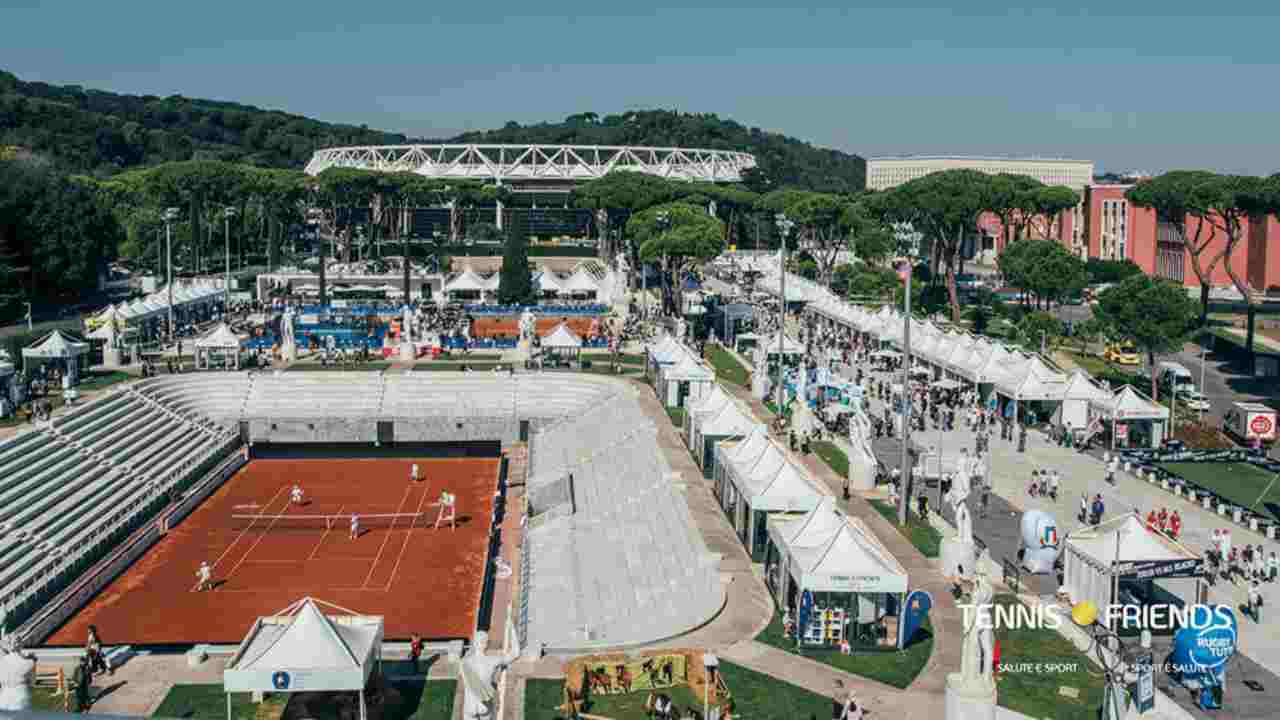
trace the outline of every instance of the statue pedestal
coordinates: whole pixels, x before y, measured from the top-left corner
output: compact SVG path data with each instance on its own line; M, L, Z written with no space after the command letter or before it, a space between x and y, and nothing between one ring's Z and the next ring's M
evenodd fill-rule
M103 366L115 368L122 366L122 352L119 348L107 346L103 348Z
M966 542L956 537L943 538L940 551L941 567L942 574L946 576L970 575L975 571L977 554L974 542ZM964 567L961 573L960 567Z
M945 720L996 720L997 692L994 686L985 689L980 681L976 687L966 684L961 673L952 673L947 676L945 695Z
M406 342L400 344L398 352L400 361L405 362L413 362L415 358L415 347L413 343Z
M286 362L295 362L297 359L297 348L295 344L289 342L289 344L282 346L280 350L281 359Z

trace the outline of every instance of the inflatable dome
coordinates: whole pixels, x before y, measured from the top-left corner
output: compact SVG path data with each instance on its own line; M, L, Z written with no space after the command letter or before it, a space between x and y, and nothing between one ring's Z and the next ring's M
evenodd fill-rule
M1052 572L1059 553L1059 540L1056 521L1046 512L1038 510L1030 510L1023 514L1020 525L1023 550L1022 565L1030 572L1038 574Z

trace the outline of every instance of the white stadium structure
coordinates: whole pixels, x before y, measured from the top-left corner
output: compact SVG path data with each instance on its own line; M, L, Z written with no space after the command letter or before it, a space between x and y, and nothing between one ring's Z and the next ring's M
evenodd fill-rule
M316 175L331 167L357 168L391 172L412 172L433 178L486 180L504 184L532 182L576 182L597 179L614 170L627 170L680 180L714 182L736 182L741 180L743 171L756 166L755 158L747 153L724 150L622 146L480 144L440 144L340 147L316 151L304 170L309 174Z
M657 429L641 407L636 388L617 379L567 374L506 375L450 373L225 373L168 376L133 383L0 444L0 621L36 645L228 479L243 463L242 447L256 443L492 443L504 446L528 438L527 522L521 555L519 605L510 609L524 647L532 651L569 652L643 644L681 634L711 620L725 603L718 556L708 551L657 441Z

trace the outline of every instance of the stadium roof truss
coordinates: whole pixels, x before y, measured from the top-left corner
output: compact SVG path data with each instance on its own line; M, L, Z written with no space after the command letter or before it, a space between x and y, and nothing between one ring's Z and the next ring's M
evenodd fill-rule
M680 180L716 182L736 182L741 180L743 171L757 166L752 154L724 150L644 147L632 146L459 144L455 145L405 145L340 147L318 150L304 169L309 175L316 175L331 167L357 168L391 172L413 172L432 178L504 181L556 180L585 181L598 178L614 170L627 170Z

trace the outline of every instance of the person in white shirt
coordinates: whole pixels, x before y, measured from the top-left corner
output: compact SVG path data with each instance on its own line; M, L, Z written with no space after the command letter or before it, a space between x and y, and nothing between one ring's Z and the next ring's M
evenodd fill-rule
M299 485L294 484L290 492L291 503L295 505L301 505L303 502L303 491Z
M1055 469L1050 472L1049 489L1049 493L1052 500L1056 502L1057 501L1060 485L1060 473Z
M1119 469L1119 457L1118 456L1112 456L1106 467L1106 471L1105 475L1107 483L1114 485L1116 482L1116 475Z
M353 540L358 539L360 532L360 525L359 514L353 513L350 519L350 531L349 538Z
M196 573L198 580L196 591L212 590L211 572L211 567L207 561L202 561Z
M410 473L409 477L411 482L416 482L420 480L420 473L418 464L415 463L411 465Z
M456 529L456 495L443 490L437 503L432 503L440 508L433 528L438 529L442 522L448 521L452 529Z
M1280 575L1280 557L1277 557L1276 551L1272 551L1266 562L1267 570L1267 582L1275 582L1279 573Z
M1263 601L1258 582L1253 580L1248 591L1248 606L1255 622L1260 622L1260 611Z

